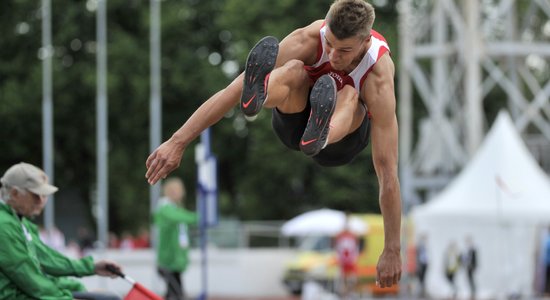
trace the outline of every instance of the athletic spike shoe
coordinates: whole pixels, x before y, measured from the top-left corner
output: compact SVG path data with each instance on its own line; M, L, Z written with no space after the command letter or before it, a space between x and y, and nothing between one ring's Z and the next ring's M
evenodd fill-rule
M337 89L335 81L330 75L322 75L315 83L311 91L309 100L311 105L311 110L309 119L299 145L302 152L309 156L314 156L322 150L326 142L328 136L330 119L331 119L336 103L336 95Z
M270 72L274 69L279 49L279 44L277 39L271 36L267 36L260 40L251 50L247 58L244 75L244 82L241 97L241 109L246 116L253 116L259 113L264 103L267 96L267 84Z

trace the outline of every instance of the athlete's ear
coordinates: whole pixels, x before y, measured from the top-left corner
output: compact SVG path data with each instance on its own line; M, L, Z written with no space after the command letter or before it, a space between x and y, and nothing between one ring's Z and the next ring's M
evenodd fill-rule
M367 38L365 40L366 43L370 42L372 35L373 34L369 34Z

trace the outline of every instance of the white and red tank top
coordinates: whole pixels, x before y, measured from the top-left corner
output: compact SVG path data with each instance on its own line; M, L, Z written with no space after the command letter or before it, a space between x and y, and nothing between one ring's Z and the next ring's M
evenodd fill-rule
M372 68L375 64L385 53L390 51L387 43L384 37L374 30L371 30L371 45L360 62L352 72L348 73L341 71L335 70L331 67L326 49L326 40L325 35L327 27L324 23L320 30L320 41L318 50L316 63L310 66L304 66L305 69L314 83L321 75L328 74L335 79L338 90L342 89L346 84L355 88L359 94L362 86Z

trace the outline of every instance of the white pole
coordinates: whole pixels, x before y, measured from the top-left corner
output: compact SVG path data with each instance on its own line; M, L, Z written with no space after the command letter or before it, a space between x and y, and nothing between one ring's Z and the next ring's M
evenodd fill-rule
M151 153L160 145L162 132L161 131L162 114L161 103L161 52L160 29L160 17L161 7L160 0L150 0L150 19L151 23L150 32L150 90L150 147ZM156 203L160 196L160 184L158 183L150 187L150 210L152 214L156 206ZM153 246L156 246L156 238L155 231L151 229Z
M482 115L483 111L481 89L481 73L480 64L483 46L479 32L479 15L480 13L478 0L465 0L466 30L463 52L463 58L466 64L465 85L465 114L468 120L466 123L466 148L470 157L474 154L481 142L483 131L483 124Z
M43 66L42 73L42 86L43 90L42 113L43 165L44 170L49 178L50 182L54 183L53 152L53 123L52 78L52 57L53 53L51 27L51 0L42 0L42 7L41 11L42 23L42 62ZM55 216L54 196L52 195L46 205L44 215L45 228L49 231L53 229Z
M414 42L409 29L411 23L410 0L402 0L399 4L399 28L402 35L399 41L401 50L400 57L403 65L399 70L399 88L398 93L400 105L398 107L399 125L399 141L400 155L399 159L400 177L402 192L403 215L407 216L413 204L413 192L412 183L413 179L410 175L412 174L412 170L410 153L412 153L413 112L412 105L412 84L408 68L411 67ZM406 220L403 225L405 233L402 238L401 247L407 254L408 240L408 223ZM403 276L403 286L406 286L410 281L411 274L407 274L407 269L405 266ZM407 266L408 262L406 254L403 258L403 265ZM407 296L407 290L403 288L401 294Z
M105 249L108 244L108 183L108 132L107 103L107 90L106 86L107 82L106 19L107 19L106 8L106 0L98 0L97 13L97 21L96 25L97 33L97 103L96 101L97 116L97 195L98 199L97 204L97 215L98 239L102 248Z

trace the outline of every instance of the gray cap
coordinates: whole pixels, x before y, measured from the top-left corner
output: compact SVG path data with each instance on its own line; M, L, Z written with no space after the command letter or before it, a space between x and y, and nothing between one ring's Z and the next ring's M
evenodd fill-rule
M0 182L4 185L12 187L17 187L26 189L37 195L47 196L56 192L58 188L52 185L48 184L48 178L44 171L33 165L22 162L21 163L14 165L8 169L0 179Z

